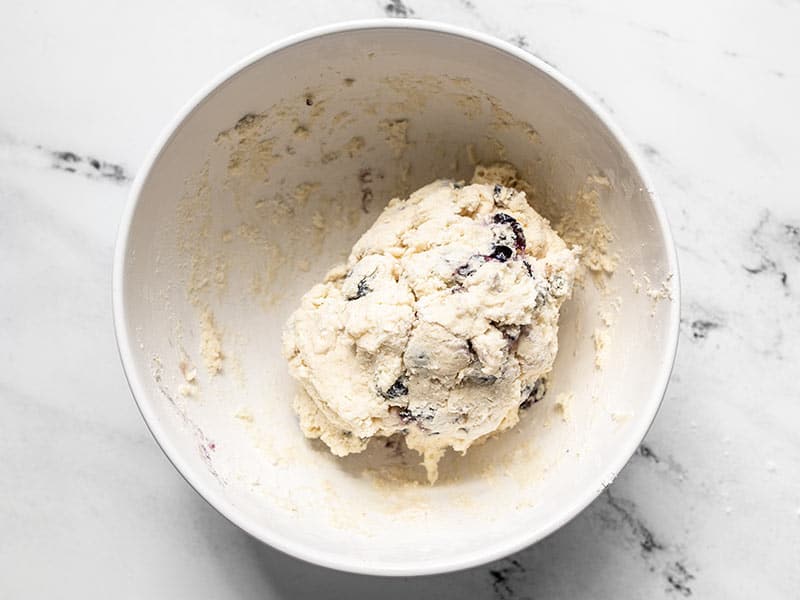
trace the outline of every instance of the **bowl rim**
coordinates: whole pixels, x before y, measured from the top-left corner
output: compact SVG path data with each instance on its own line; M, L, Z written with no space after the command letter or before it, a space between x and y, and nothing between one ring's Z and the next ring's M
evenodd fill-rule
M415 19L409 20L382 18L339 22L300 32L268 45L239 60L205 85L187 102L161 132L136 175L120 219L113 262L112 289L112 310L117 348L131 393L140 413L156 442L168 459L190 486L220 514L254 538L296 558L324 567L357 574L385 576L414 576L440 574L482 565L515 553L543 539L573 519L608 487L631 458L649 430L662 403L674 364L678 344L680 312L680 280L677 255L668 220L638 151L610 118L603 107L557 70L536 56L494 36L448 24ZM644 184L647 196L654 209L661 235L664 241L669 271L672 275L672 297L669 314L669 332L661 352L661 366L647 401L642 408L645 418L637 430L632 430L592 483L551 517L547 525L534 530L523 531L494 545L424 562L388 563L349 560L289 539L248 518L228 500L223 490L203 483L172 442L156 415L134 366L132 337L126 323L125 282L123 276L130 243L130 228L143 187L164 150L188 116L222 85L250 65L273 53L318 37L371 29L398 29L447 34L483 44L523 61L547 75L568 90L600 120L624 151Z

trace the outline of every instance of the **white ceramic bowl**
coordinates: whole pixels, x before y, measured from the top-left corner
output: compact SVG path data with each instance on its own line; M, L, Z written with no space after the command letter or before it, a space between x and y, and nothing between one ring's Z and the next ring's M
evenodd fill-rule
M121 223L114 270L114 315L120 353L133 395L158 444L187 481L224 516L257 538L296 557L340 570L381 575L418 575L456 570L496 559L536 542L574 517L609 484L637 448L659 408L673 362L679 321L677 263L666 220L634 151L595 103L549 66L502 41L441 24L384 20L331 26L287 39L241 61L193 99L159 140L140 171ZM290 405L295 388L280 352L281 327L303 293L345 255L389 198L440 177L470 178L474 160L490 162L499 158L515 163L541 196L563 202L599 182L600 214L612 231L619 266L602 291L589 279L565 306L560 335L561 347L547 397L527 411L520 425L463 456L446 456L439 484L428 486L414 456L375 443L365 454L339 459L302 436ZM604 369L597 369L592 334L597 330L608 334ZM655 289L671 275L671 302ZM209 374L218 349L222 352L220 375Z

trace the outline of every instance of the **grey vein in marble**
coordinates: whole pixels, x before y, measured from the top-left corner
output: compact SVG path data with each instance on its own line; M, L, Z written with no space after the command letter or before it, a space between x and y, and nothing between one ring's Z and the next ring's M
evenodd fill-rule
M81 156L69 151L50 151L53 161L52 166L56 169L63 170L67 172L81 174L90 178L102 178L111 180L120 183L129 181L132 178L127 174L122 166L112 163L90 156Z
M414 10L412 9L401 0L390 0L389 2L384 4L383 7L386 16L391 17L404 18L413 17L415 14Z

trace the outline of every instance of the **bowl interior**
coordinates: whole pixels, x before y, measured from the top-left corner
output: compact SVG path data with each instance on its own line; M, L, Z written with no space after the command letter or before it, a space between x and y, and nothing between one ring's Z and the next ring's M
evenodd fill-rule
M258 537L290 553L328 566L373 573L424 573L466 566L505 554L544 536L589 502L628 459L654 417L671 363L676 313L660 286L674 265L670 242L639 172L614 135L585 104L553 76L523 58L479 40L422 25L345 29L303 39L261 57L219 85L182 120L143 178L120 254L116 308L121 350L136 399L161 445L190 482L227 516ZM592 216L614 234L607 255L616 261L615 273L586 279L565 307L560 326L560 350L546 398L527 411L518 427L461 456L447 455L437 485L427 486L416 453L375 441L365 453L340 460L302 436L290 405L296 389L281 355L281 328L303 293L339 262L392 196L407 193L437 178L469 179L476 164L510 160L536 189L534 205L565 214L599 208Z

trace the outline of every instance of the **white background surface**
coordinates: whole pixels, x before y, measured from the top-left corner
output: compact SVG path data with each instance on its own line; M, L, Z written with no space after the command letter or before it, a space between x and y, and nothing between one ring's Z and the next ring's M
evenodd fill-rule
M800 344L800 200L796 176L800 158L800 4L787 0L736 2L541 1L433 0L411 0L405 5L374 0L275 2L59 2L5 2L0 9L0 541L0 597L161 598L346 598L363 597L520 598L797 597L800 593ZM683 321L676 369L661 411L643 447L609 490L570 524L533 548L491 565L456 574L410 580L391 580L344 575L304 564L265 547L226 522L183 482L151 439L129 395L114 345L110 301L111 261L117 222L133 176L158 133L196 90L235 60L288 34L339 20L403 14L471 27L514 42L554 65L602 102L645 155L673 227L682 267ZM61 151L100 160L102 169L70 171Z

